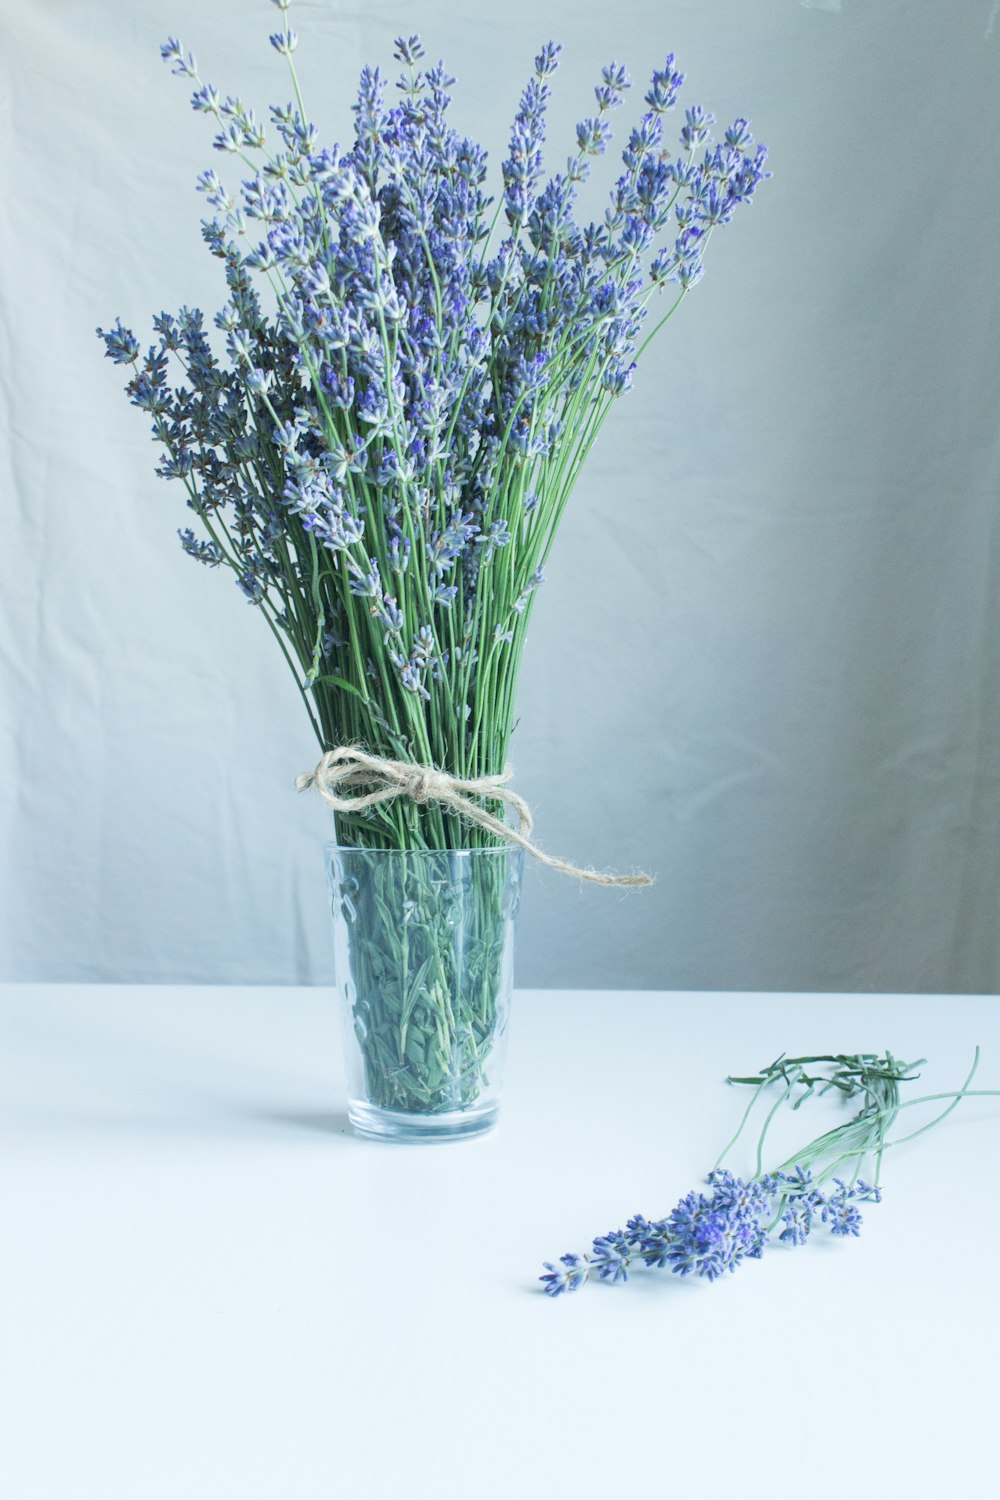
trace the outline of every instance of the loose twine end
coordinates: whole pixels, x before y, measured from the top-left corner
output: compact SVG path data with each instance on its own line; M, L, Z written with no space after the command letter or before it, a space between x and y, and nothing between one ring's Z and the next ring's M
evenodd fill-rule
M297 775L295 785L299 792L314 786L334 812L355 813L399 797L406 797L418 804L439 803L471 825L482 827L509 843L519 847L541 863L560 872L594 884L622 887L649 887L655 882L650 874L618 875L581 868L544 852L528 838L533 826L531 814L524 800L507 785L512 774L509 769L499 775L462 779L436 768L372 755L356 745L344 745L324 754L314 770ZM518 829L512 828L476 801L476 797L502 802L517 813Z

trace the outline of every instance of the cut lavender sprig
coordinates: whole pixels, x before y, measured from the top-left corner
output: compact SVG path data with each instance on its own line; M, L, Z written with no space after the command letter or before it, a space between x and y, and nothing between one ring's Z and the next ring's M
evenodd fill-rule
M682 1277L692 1275L713 1281L750 1259L759 1259L773 1240L790 1247L803 1246L820 1225L836 1238L859 1237L863 1220L858 1204L882 1201L878 1177L883 1151L934 1126L967 1095L1000 1096L1000 1090L972 1091L969 1086L980 1062L978 1049L962 1089L901 1102L898 1085L917 1076L912 1070L921 1064L901 1064L890 1054L831 1055L778 1060L755 1077L730 1078L728 1082L754 1085L756 1092L724 1157L740 1138L754 1105L768 1088L780 1086L783 1091L766 1117L758 1144L756 1174L744 1179L717 1165L708 1175L709 1193L691 1191L663 1219L650 1221L637 1214L624 1228L596 1238L588 1255L565 1254L557 1265L546 1261L540 1281L550 1297L577 1290L592 1278L623 1284L636 1266L664 1269ZM761 1151L776 1108L787 1102L795 1110L811 1095L835 1089L848 1097L861 1096L865 1102L852 1120L818 1137L771 1173L760 1172ZM912 1135L892 1140L886 1136L901 1109L948 1098L948 1108ZM875 1178L869 1183L859 1175L866 1159L874 1162ZM851 1178L836 1175L838 1168L854 1165ZM817 1064L826 1066L826 1072L810 1072Z

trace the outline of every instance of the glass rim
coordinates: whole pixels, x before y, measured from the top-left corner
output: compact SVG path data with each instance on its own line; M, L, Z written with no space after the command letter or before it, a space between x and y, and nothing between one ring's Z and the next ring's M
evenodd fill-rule
M343 846L334 841L324 843L324 852L328 854L358 854L380 856L416 855L455 856L504 855L515 854L523 857L525 851L515 844L511 843L496 846L455 848L368 848L364 846Z

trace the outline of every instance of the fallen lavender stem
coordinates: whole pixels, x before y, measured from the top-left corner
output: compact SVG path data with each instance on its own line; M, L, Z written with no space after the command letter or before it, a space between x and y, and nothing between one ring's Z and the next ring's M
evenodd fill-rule
M1000 1097L1000 1090L972 1090L969 1086L979 1066L979 1047L962 1088L901 1101L899 1085L919 1076L912 1071L923 1063L902 1064L890 1054L842 1054L778 1059L754 1077L729 1077L729 1083L754 1086L755 1092L735 1134L706 1178L710 1192L691 1191L664 1218L650 1221L637 1214L624 1227L594 1239L590 1254L565 1253L556 1264L545 1262L541 1282L550 1296L577 1290L593 1276L614 1283L625 1282L634 1267L667 1268L679 1276L696 1275L712 1281L750 1259L759 1259L775 1234L787 1246L803 1245L820 1225L837 1237L859 1236L863 1220L858 1203L881 1201L879 1181L883 1151L919 1136L941 1122L965 1097ZM771 1172L761 1172L762 1149L774 1114L784 1103L796 1110L812 1095L834 1090L865 1101L852 1119L813 1140ZM769 1109L758 1139L756 1172L748 1178L738 1177L720 1164L739 1141L758 1101L776 1084L784 1087ZM943 1100L951 1101L934 1119L904 1137L886 1138L901 1109ZM871 1183L859 1176L868 1159L874 1168ZM825 1074L806 1071L816 1065L829 1069Z

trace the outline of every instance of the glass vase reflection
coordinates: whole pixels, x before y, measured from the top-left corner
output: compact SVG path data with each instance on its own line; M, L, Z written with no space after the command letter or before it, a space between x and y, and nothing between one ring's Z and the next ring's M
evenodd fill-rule
M334 924L335 971L343 1008L349 1119L358 1134L382 1139L427 1140L464 1137L490 1130L498 1116L512 994L515 932L523 864L523 851L506 847L453 850L378 850L330 845L326 849Z

